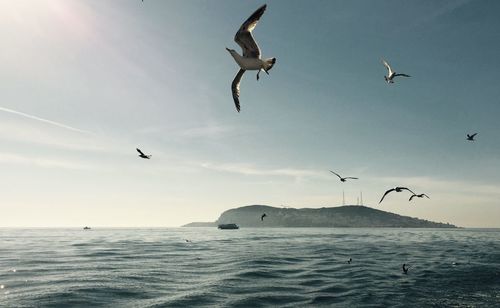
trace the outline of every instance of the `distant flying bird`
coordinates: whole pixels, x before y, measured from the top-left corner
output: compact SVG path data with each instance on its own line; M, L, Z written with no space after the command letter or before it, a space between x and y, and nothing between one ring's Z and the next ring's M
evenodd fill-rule
M383 65L387 68L388 72L388 75L384 77L387 83L394 83L394 78L399 76L406 77L412 77L406 74L400 74L393 71L389 64L384 60L382 60Z
M403 264L402 269L404 274L408 274L408 269L410 268L409 264L407 267L406 264Z
M359 179L355 177L342 177L338 174L330 170L330 172L334 174L339 177L339 178L341 182L345 182L348 179Z
M390 189L386 191L379 202L379 205L382 202L386 195L394 191L399 192L403 192L401 191L406 190L410 192L415 195L415 193L409 189L405 187L396 187L391 189Z
M478 134L476 133L475 133L471 135L467 134L467 140L470 141L475 141L474 137Z
M258 70L257 76L257 80L259 80L259 75L262 69L267 75L276 62L276 58L261 59L261 51L252 34L252 32L266 9L266 5L263 5L252 14L241 26L237 32L234 39L237 44L242 48L242 57L233 49L225 48L231 55L240 67L240 69L233 81L231 86L233 99L238 112L240 112L240 104L239 100L240 90L240 80L246 70Z
M264 217L268 216L264 213L264 214L261 215L261 221L263 221Z
M153 155L146 155L138 148L136 148L137 152L141 155L137 155L140 157L146 159L151 159L149 158Z
M424 194L413 194L409 199L410 202L414 197L420 198L426 197L429 199L430 199L427 195L423 193Z
M352 258L351 258L346 262L349 264L351 264L352 260Z

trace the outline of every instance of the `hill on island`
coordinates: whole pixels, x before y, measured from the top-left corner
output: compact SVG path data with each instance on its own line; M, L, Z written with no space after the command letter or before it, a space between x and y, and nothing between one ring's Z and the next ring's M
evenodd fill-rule
M348 206L313 208L303 208L299 209L291 208L280 208L262 205L251 205L228 210L222 213L216 222L193 223L185 225L183 227L211 227L220 224L234 223L242 227L397 227L420 228L456 228L456 226L446 223L441 223L400 215L363 206ZM262 222L260 218L264 212L267 215Z

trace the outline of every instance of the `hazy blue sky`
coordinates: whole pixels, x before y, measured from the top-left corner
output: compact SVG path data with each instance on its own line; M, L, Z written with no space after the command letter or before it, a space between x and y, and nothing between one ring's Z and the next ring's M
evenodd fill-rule
M276 66L257 83L254 72L245 74L241 87L241 114L236 113L229 88L238 67L224 47L240 50L232 38L240 25L263 1L247 1L71 0L0 0L0 188L0 226L175 226L192 221L213 221L227 208L251 204L285 205L295 207L340 206L344 189L347 201L354 204L361 190L366 205L410 216L476 227L500 227L500 91L499 82L500 28L500 1L267 1L268 8L254 32L265 57L277 57ZM408 203L406 194L390 194L381 206L376 204L385 190L402 184L432 197ZM385 58L395 69L414 76L387 86L380 58ZM331 169L360 180L342 184L327 171ZM138 159L135 146L154 156L150 161ZM479 132L476 143L466 142L465 133Z

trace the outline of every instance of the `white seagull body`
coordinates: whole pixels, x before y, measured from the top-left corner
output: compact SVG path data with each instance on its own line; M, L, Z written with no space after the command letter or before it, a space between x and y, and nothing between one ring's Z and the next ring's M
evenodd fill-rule
M276 62L276 58L261 59L261 51L258 45L252 35L253 30L266 9L266 5L264 5L258 9L243 23L237 32L234 39L237 44L242 48L242 55L239 55L235 50L227 48L226 49L231 55L239 66L240 68L231 85L233 99L238 112L240 112L239 93L240 95L240 82L242 77L246 70L257 70L257 80L259 80L259 75L261 70L264 70L267 74Z
M382 60L383 65L387 68L388 72L388 75L384 77L387 83L392 84L390 83L394 83L394 78L398 76L407 77L411 77L410 75L404 74L399 74L392 70L392 69L388 63L384 60Z

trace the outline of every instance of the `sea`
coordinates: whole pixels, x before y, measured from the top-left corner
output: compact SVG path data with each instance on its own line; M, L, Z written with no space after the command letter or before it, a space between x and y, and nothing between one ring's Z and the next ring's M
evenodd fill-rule
M0 230L0 307L500 307L500 229L316 228L242 228L238 230L218 230L214 228L170 228L134 229L94 228L90 230L74 229L4 229ZM411 267L406 275L402 270L403 263Z

